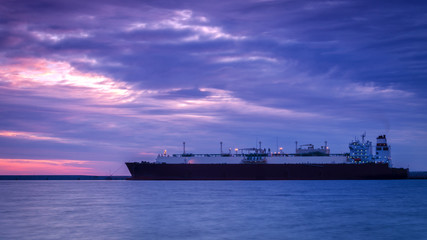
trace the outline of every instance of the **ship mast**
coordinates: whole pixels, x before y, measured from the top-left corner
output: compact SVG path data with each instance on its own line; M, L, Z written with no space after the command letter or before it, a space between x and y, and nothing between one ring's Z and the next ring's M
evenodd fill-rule
M183 154L187 153L185 151L185 140L183 143Z

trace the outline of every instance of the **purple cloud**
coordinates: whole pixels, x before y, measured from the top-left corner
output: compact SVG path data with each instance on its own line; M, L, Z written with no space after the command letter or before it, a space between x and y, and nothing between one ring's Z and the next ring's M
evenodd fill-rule
M196 152L216 152L219 140L232 147L252 146L256 139L262 139L266 145L275 146L277 136L287 152L292 152L294 140L319 144L328 139L333 152L347 152L347 142L355 135L367 131L372 141L376 134L388 133L393 150L395 164L417 170L427 170L423 160L423 141L427 138L426 85L427 53L424 46L427 39L425 19L426 3L419 4L360 1L237 1L220 3L207 1L153 2L127 1L34 1L30 3L6 1L0 9L0 127L0 159L27 159L89 161L104 161L119 165L125 161L139 159L152 160L155 153L167 150L180 152L180 142L187 141L189 150ZM414 155L410 160L404 156L407 151Z

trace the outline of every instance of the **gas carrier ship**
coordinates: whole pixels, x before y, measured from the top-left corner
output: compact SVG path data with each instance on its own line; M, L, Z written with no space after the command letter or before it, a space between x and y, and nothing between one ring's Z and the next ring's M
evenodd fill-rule
M284 153L282 147L275 152L261 147L261 142L254 148L234 149L224 153L220 142L220 154L200 154L186 153L184 141L183 146L183 154L168 155L166 151L158 155L155 162L125 162L132 176L129 180L330 180L363 179L403 179L408 178L408 169L392 167L390 149L385 135L380 135L377 139L376 146L372 146L372 142L365 141L365 133L361 141L357 139L350 142L349 147L350 152L345 154L331 154L326 141L324 146L316 148L311 144L300 145L296 142L295 153ZM375 149L375 155L371 153Z

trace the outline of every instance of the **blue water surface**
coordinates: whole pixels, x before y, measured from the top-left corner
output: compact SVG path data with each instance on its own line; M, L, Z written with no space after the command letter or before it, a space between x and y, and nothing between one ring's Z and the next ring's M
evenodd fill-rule
M0 181L0 239L175 239L343 239L427 239L427 180L407 180L369 181L362 181Z

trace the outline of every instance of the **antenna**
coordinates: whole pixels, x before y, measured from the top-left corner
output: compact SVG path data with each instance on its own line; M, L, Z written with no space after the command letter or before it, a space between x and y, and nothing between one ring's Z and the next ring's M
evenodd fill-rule
M261 149L261 141L259 141L259 149Z
M187 153L185 151L185 140L183 143L183 154Z
M298 148L298 141L295 141L296 148L296 152Z
M221 140L220 145L220 153L223 154L223 147L222 149L223 142Z
M362 143L364 143L364 140L366 135L366 131L361 135L362 137Z

